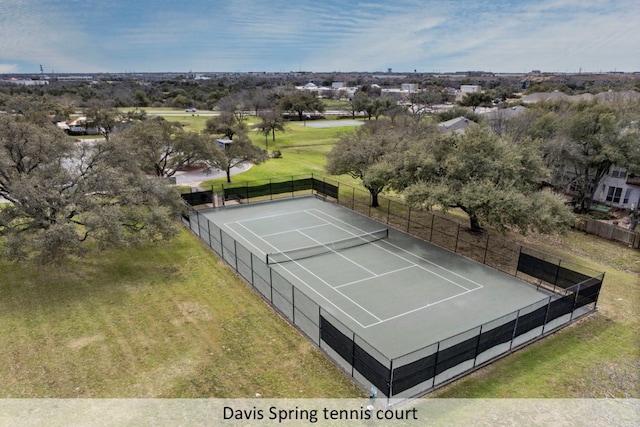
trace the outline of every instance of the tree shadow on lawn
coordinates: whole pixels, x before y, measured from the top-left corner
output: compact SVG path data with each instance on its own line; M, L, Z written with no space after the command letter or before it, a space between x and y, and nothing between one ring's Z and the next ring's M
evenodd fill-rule
M166 281L175 282L178 277L179 270L178 266L185 264L186 252L171 250L176 244L181 245L179 238L171 241L151 244L142 247L120 250L96 251L84 258L67 260L56 264L40 265L29 261L19 262L0 261L0 291L3 296L0 305L0 312L8 313L16 311L28 316L29 310L53 310L86 300L107 301L113 305L121 303L137 288L152 287Z

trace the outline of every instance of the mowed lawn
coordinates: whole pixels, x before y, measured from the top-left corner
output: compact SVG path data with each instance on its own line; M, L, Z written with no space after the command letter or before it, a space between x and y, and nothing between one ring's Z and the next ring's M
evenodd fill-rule
M297 331L283 320L191 233L185 229L175 241L131 250L102 252L99 256L46 267L0 262L0 397L256 397L357 397L362 394L353 383Z

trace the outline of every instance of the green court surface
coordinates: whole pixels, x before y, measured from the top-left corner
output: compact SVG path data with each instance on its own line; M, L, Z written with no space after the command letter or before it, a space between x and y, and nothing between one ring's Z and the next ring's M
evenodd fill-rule
M372 241L362 235L384 229L385 225L329 202L312 197L297 198L229 207L201 212L212 222L260 259L267 261L267 255L304 247L301 252L283 256L271 255L270 267L373 347L389 358L401 356L516 311L535 302L549 298L550 294L516 278L450 252L394 229L389 229L388 237ZM335 250L330 243L350 238L360 245ZM321 255L309 247L321 247Z

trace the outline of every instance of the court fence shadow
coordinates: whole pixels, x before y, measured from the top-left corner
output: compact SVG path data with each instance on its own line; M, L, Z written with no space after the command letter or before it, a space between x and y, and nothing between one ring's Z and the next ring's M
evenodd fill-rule
M182 196L192 209L182 217L182 222L230 266L266 300L366 390L370 390L390 406L430 392L570 324L580 318L597 310L597 302L605 274L489 234L475 235L466 232L459 224L429 212L414 211L404 204L383 196L379 197L380 207L370 207L370 197L366 191L335 182L326 178L312 175L290 177L231 185L224 184L209 191L189 193ZM204 216L201 211L205 209L310 195L328 200L436 245L519 278L524 282L549 291L549 296L511 313L446 339L432 343L416 343L416 351L397 357L388 357L350 329L276 271L263 259L257 256Z

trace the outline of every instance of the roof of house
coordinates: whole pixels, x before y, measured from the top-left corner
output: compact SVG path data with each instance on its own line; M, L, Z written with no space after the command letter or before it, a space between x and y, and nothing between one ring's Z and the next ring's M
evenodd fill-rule
M458 117L438 124L445 132L450 132L463 133L471 126L476 125L476 123L463 116Z

